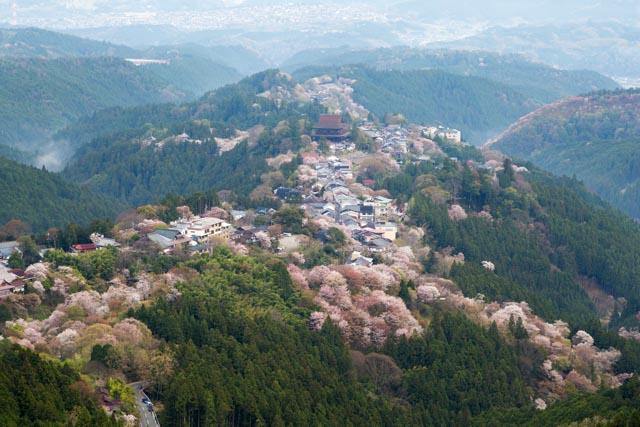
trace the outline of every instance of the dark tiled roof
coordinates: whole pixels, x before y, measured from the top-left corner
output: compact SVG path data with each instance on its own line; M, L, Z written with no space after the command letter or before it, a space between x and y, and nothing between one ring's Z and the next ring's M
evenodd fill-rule
M97 249L96 245L92 243L87 243L89 244L76 244L72 246L72 250L73 249L80 252L91 251L95 250Z
M341 115L321 115L319 120L315 127L317 129L333 129L337 130L341 129L345 129L346 125L342 121Z

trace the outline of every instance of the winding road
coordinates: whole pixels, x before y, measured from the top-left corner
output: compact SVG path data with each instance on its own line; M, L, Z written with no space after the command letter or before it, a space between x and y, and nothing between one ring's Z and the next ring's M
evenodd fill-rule
M148 406L141 400L148 397L144 391L144 389L147 384L143 382L138 382L130 384L133 389L135 393L136 399L136 403L138 408L139 414L139 425L142 427L160 427L155 410L149 411Z

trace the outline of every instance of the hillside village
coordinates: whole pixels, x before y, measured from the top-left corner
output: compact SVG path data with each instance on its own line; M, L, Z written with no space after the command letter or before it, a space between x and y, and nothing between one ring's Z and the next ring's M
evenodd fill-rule
M390 1L228 0L198 2L146 1L8 0L0 8L0 68L0 427L401 426L640 427L640 86L640 60L631 55L640 37L640 0L561 0Z
M313 137L315 145L324 141L329 142L327 155L315 150L302 152L302 163L297 171L298 185L292 188L281 186L273 189L273 198L281 202L299 206L305 214L306 220L321 224L321 229L315 237L322 242L327 243L326 233L330 227L339 227L351 240L353 251L347 262L356 265L373 265L373 256L379 256L388 252L397 238L404 219L406 207L379 191L373 189L375 182L365 177L358 180L358 169L365 168L377 154L384 161L383 167L399 170L405 162L431 161L431 155L443 155L437 144L432 139L440 138L455 144L462 144L460 132L438 127L379 125L366 120L358 124L357 129L377 147L378 152L366 154L357 150L348 126L338 114L321 116L320 120L314 127ZM194 253L209 251L211 241L230 241L240 244L265 242L268 225L257 225L246 219L258 216L270 218L277 210L270 208L259 208L250 212L240 209L221 210L217 206L197 216L184 209L182 218L144 235L165 253L173 253L176 249L184 247ZM303 243L287 233L270 237L275 241L286 241L284 246L273 245L276 252L291 251Z
M393 124L378 124L367 120L370 112L352 100L354 80L321 76L307 81L298 91L296 96L319 102L333 113L321 116L311 135L316 145L324 141L329 143L329 154L322 154L316 150L303 153L303 162L298 171L300 184L295 188L281 187L273 189L274 197L284 203L299 204L307 220L320 224L321 228L315 236L320 241L326 243L328 230L334 226L343 231L351 243L352 252L345 260L347 264L372 266L375 259L392 252L406 213L406 207L379 191L373 191L374 181L366 178L357 183L355 171L377 154L387 163L383 166L399 169L405 161L430 161L433 154L443 154L434 140L447 141L454 144L463 144L460 131L437 126L424 126ZM182 217L167 224L151 221L135 225L133 230L121 232L120 236L135 232L167 255L185 249L191 253L205 253L211 249L212 242L226 241L238 244L256 244L281 252L291 253L305 243L289 233L274 236L268 234L268 225L257 225L246 219L257 215L269 218L277 211L261 207L253 212L238 209L227 212L216 207L199 215L194 215L186 208L181 211ZM0 288L0 299L25 290L24 271L7 266L13 254L20 255L20 244L15 241L1 243L0 256L3 261L2 284ZM70 254L80 254L110 247L117 248L122 245L115 240L93 233L89 243L77 243L70 246ZM160 141L151 135L140 141L143 146L154 145L158 150L168 143L203 143L184 132L176 136L168 136ZM378 151L367 157L357 150L350 126L343 119L344 114L354 121L357 130ZM250 133L238 130L238 138L223 141L221 153L231 149ZM226 141L234 141L227 148ZM41 257L45 255L46 249L40 252Z
M461 159L447 155L442 147L465 148L461 132L443 127L369 121L365 109L351 101L345 82L337 85L325 78L323 84L307 85L316 91L306 95L328 105L330 114L322 115L310 135L302 136L308 145L300 153L285 155L283 159L270 159L273 165L292 164L296 167L286 185L270 186L269 204L248 209L219 194L220 205L205 205L195 214L188 206L177 206L178 218L163 218L159 206L143 206L119 218L112 237L93 232L88 242L72 244L68 254L41 249L39 254L45 261L17 268L11 266L22 249L18 241L0 244L2 258L0 298L15 302L28 287L46 299L50 289L61 291L62 303L42 321L28 318L8 322L8 339L30 348L40 348L56 354L74 357L74 344L83 343L93 320L81 319L65 330L57 324L76 306L116 331L131 328L146 341L146 351L154 352L157 345L146 328L130 319L121 320L119 315L159 294L175 299L184 270L157 275L145 273L136 276L128 270L112 274L106 292L88 291L70 292L83 281L62 262L77 263L80 269L86 254L105 253L173 255L187 259L196 254L211 254L221 245L240 255L262 250L284 260L293 281L302 291L311 293L318 308L309 318L309 327L316 331L330 318L349 342L358 348L380 348L389 337L410 337L424 329L407 304L411 301L429 305L441 305L465 312L475 322L486 327L495 322L503 332L511 329L515 318L531 344L543 348L547 355L541 368L543 375L535 395L535 405L540 411L572 389L594 392L600 384L618 388L629 376L615 373L613 367L620 356L619 350L597 348L592 337L582 330L573 335L565 322L546 323L524 302L488 302L483 295L464 296L452 281L443 278L454 265L466 263L464 253L440 252L434 255L440 274L426 274L421 262L432 249L423 245L424 231L411 220L407 203L394 198L374 177L380 172L399 171L403 166L427 164L437 170L449 163L462 166ZM498 155L484 161L466 160L463 164L473 171L483 170L496 182L506 163ZM455 222L474 215L492 221L489 212L468 212L454 200L446 200L449 218ZM415 290L408 291L407 301L392 295L409 280L415 283ZM103 390L102 404L110 411L125 410ZM522 179L528 169L510 164L515 179ZM313 257L328 256L337 261L330 265L314 262ZM496 266L489 258L480 264L485 271L493 272ZM113 340L131 345L126 336L115 334ZM200 143L184 134L175 137L182 141Z

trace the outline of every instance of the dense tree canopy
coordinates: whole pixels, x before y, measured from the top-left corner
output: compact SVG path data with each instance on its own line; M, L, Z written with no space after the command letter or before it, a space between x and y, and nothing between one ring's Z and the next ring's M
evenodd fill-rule
M600 92L585 96L569 98L536 111L529 117L521 119L496 140L495 147L510 155L528 160L558 175L575 176L584 181L587 186L606 200L635 218L640 217L640 184L637 179L640 168L640 152L637 147L640 136L640 92L636 90Z
M33 231L39 232L53 226L61 227L72 222L87 224L95 219L104 218L113 218L123 209L124 204L113 199L93 193L75 184L67 182L59 175L31 167L21 165L12 161L0 157L0 198L4 201L0 206L0 223L4 224L11 220L18 219L30 225Z
M70 367L57 362L45 361L33 352L5 343L0 343L0 418L5 426L49 425L54 426L81 425L106 426L117 425L98 405L90 393L88 387L81 382L78 374Z

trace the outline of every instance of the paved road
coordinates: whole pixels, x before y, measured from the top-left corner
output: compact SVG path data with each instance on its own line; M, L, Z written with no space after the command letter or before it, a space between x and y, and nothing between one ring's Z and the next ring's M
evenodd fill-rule
M147 396L144 391L146 384L141 382L129 384L135 390L136 401L139 413L139 425L142 427L160 427L155 411L149 412L147 405L142 402L142 399Z

